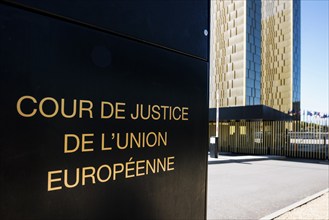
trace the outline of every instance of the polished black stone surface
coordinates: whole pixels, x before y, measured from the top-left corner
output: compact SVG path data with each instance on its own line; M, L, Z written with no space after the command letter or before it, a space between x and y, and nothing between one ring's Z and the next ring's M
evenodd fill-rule
M87 24L122 35L134 38L146 42L195 56L201 59L208 60L208 56L209 28L209 13L210 1L206 0L171 0L167 1L163 0L114 0L106 1L58 0L49 0L45 1L35 0L13 0L9 2L21 5L46 14L64 18Z
M0 116L1 126L0 139L1 167L0 171L1 187L1 219L192 219L205 219L206 207L206 185L208 129L208 63L203 60L121 36L53 17L10 4L0 4L0 65L1 79L0 84L1 112ZM68 169L69 184L74 184L76 168L96 167L107 164L113 168L114 164L125 163L130 160L134 162L174 156L174 170L127 178L124 172L104 183L87 178L83 186L81 176L77 187L48 191L48 176L50 171L62 170L60 174L54 174L53 178L63 178L65 169ZM101 151L101 134L105 133L110 141L113 133L137 133L140 132L167 132L168 137L167 146L160 146L139 148L134 147L121 150L113 145L110 151ZM134 112L136 104L188 107L188 120L133 120L128 116ZM86 100L83 105L86 109L89 101L93 103L92 119L88 111L84 111L80 117L64 118L60 114L49 118L43 117L38 108L40 100L49 97L43 104L44 115L50 115L57 108L50 99L65 101L67 114L72 112L74 100ZM95 149L91 152L81 152L80 148L76 153L64 154L64 134L76 134L81 138L82 134L94 134L86 139L95 141L86 147ZM100 119L101 101L126 103L124 107L126 119ZM37 111L33 117L24 117L20 115L17 106L18 100L25 96L34 97L37 103L30 98L23 101L21 107L25 115ZM100 175L104 179L107 172L103 170ZM52 186L57 186L61 183L54 181ZM90 174L91 170L87 170L86 175Z

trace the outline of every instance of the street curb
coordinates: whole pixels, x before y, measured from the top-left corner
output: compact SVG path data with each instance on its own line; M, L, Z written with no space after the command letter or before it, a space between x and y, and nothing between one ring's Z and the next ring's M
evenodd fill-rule
M328 192L329 192L329 188L326 189L321 191L317 193L307 197L306 198L301 200L275 212L271 214L261 218L258 220L271 220L276 218L284 214L285 213L290 211L307 203L319 197Z

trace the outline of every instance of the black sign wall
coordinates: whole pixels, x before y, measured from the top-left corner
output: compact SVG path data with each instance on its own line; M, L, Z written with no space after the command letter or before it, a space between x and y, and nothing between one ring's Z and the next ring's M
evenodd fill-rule
M166 219L203 219L206 214L206 188L208 121L208 2L203 0L185 1L103 1L94 4L83 1L24 1L0 3L0 62L1 130L0 134L1 164L0 174L1 182L1 219L133 219L137 218Z

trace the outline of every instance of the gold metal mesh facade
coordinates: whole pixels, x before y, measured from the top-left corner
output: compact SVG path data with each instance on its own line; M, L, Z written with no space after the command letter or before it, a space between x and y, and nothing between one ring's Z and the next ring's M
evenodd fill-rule
M300 158L317 159L323 160L328 158L329 145L328 126L299 121L232 121L228 122L219 122L219 137L218 148L219 152L226 152L261 155L277 155ZM215 123L209 123L209 136L215 136Z
M246 74L245 70L246 44L245 36L246 20L246 1L222 0L211 0L211 14L210 65L210 108L220 107L237 106L241 106L245 105L245 86ZM218 104L216 100L217 90L219 98Z
M292 22L293 4L291 0L284 0L266 1L262 0L262 5L262 80L262 98L261 103L286 113L292 109L293 71L292 67L293 29Z

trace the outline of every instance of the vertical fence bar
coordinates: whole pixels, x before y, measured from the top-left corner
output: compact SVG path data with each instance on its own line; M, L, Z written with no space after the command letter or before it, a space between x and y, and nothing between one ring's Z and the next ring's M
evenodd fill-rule
M296 157L299 157L300 153L299 144L297 139L298 137L298 121L295 121L295 132L294 137L295 135L294 139L295 137L295 143Z
M255 138L256 134L255 136L256 129L255 128L256 122L251 122L252 129L251 133L252 131L252 138L253 136L252 140L252 144L253 154L255 154L255 146L256 136Z
M278 122L280 121L276 121L275 124L276 129L275 144L275 148L276 150L275 155L279 155L279 143L280 135L279 124Z
M313 159L316 159L317 157L317 144L316 146L317 138L317 123L315 118L314 127L314 133L312 142L313 144L314 152Z
M272 135L273 135L274 145L273 144L274 149L275 153L274 151L274 155L278 155L278 142L279 132L278 130L277 121L275 121L273 122L274 130L274 131Z
M255 142L256 140L255 145L255 154L258 154L258 149L260 142L258 131L259 129L258 123L259 125L259 121L256 121L255 124Z
M263 143L263 139L261 127L261 121L258 121L257 124L257 136L258 140L257 145L257 154L261 154L261 151Z
M310 148L308 140L309 138L309 122L306 122L305 125L305 129L307 132L306 131L305 135L304 139L305 138L307 152L306 150L307 155L306 153L306 158L309 158L310 156Z
M302 158L305 158L305 150L306 152L305 146L304 139L303 135L305 134L304 127L304 123L302 120L300 123L300 128L301 134L300 132L300 137L299 137L301 141L303 151L302 154Z
M294 121L291 122L290 137L290 145L289 147L291 152L291 156L294 157L295 157L294 144L293 140L294 126Z
M271 134L270 132L271 136L271 141L270 154L273 155L274 153L274 132L275 134L274 125L274 121L271 121L271 127L270 125L271 129Z
M288 124L287 131L287 140L286 145L289 158L290 156L291 158L292 154L290 146L290 131L292 126L292 122L290 121L286 124Z
M305 140L306 129L305 128L305 121L303 121L302 125L303 129L303 133L301 139L302 137L302 142L304 145L304 149L303 158L306 158L307 149L305 143L306 143Z
M266 145L266 132L265 134L266 131L265 130L266 122L262 122L262 129L263 141L262 154L266 154L266 149L265 151Z
M259 123L261 124L261 128L262 142L261 150L261 154L264 154L264 149L266 142L266 138L264 132L264 122Z
M244 153L243 144L243 137L241 129L242 129L243 125L243 121L241 121L239 126L238 133L239 131L240 141L239 139L240 144L239 142L240 148L240 152L243 153Z
M219 141L218 139L219 143L219 152L221 153L223 150L223 138L224 140L223 133L223 127L221 121L218 126L219 126Z
M237 133L237 129L238 131L237 127L237 123L235 120L234 125L235 131L234 135L235 133L234 137L235 135L234 142L235 153L238 153L237 142L238 142Z
M231 139L231 135L230 130L231 132L231 128L230 125L231 127L230 123L232 122L228 122L228 132L227 137L228 135L227 146L227 151L230 152L231 152L230 146L231 142L230 144L231 140L229 139Z
M311 152L310 158L313 159L314 157L314 147L313 142L314 136L313 119L311 122L311 134L310 138Z
M319 158L318 157L318 149L319 151L318 144L318 128L319 130L318 125L318 121L316 121L315 126L315 136L314 140L315 150L315 159Z
M304 134L306 135L305 139L306 143L306 147L307 151L306 158L310 158L310 151L311 149L309 143L309 136L310 132L309 127L309 122L306 122L305 127L306 125L305 130L308 131Z
M249 123L247 120L245 123L246 125L246 129L245 127L246 131L245 140L245 144L247 151L248 154L251 154L250 147L250 140L249 142L250 136L250 132Z
M243 153L244 153L243 144L243 136L241 130L242 125L243 127L243 121L241 121L238 126L238 135L240 136L239 141L240 152Z
M247 145L249 146L249 150L250 154L253 154L252 149L252 143L253 137L252 132L251 121L248 121L248 132L249 130L248 135L249 135L247 141Z
M284 139L283 140L284 136L283 138L283 131L285 131L281 128L283 128L282 121L279 121L278 124L279 124L280 136L280 142L279 140L280 144L279 143L280 147L279 149L281 157L283 154L283 149L282 151L283 147L283 143Z
M231 122L229 122L228 129L229 127L228 132L228 152L232 152L231 145Z
M316 142L316 159L319 159L320 157L320 150L319 146L320 148L320 141L319 143L320 139L320 136L319 138L320 132L319 133L320 128L319 121L318 119L316 126L317 127L316 131L317 129Z
M278 142L279 148L279 154L278 155L282 156L282 150L281 152L282 146L282 126L281 121L278 121L278 125L279 135L279 142L278 140L279 144Z
M265 127L266 129L266 122L262 122L262 127L263 141L264 139L263 144L262 153L265 154L266 154L266 149L267 141L266 135L265 131L266 133Z
M323 148L322 139L322 125L321 120L320 118L319 127L319 142L318 146L319 150L319 154L318 159L321 160L322 158L322 152Z
M244 138L243 131L243 126L244 122L242 120L239 127L240 142L240 146L242 154L243 153L245 153L245 151L243 143Z
M321 134L320 129L321 129L320 125L320 121L319 119L317 126L318 127L317 132L318 133L317 138L318 139L317 142L317 159L320 159L321 157L321 152L320 154L321 146Z
M277 155L277 151L276 147L277 149L276 144L276 140L275 140L278 133L277 134L276 122L274 121L272 121L272 150L271 154L276 155Z
M239 129L238 122L235 122L235 149L236 153L240 153L239 150L240 150L239 147L239 140L240 142L239 133Z
M243 133L244 131L243 142L243 146L245 150L246 153L249 154L249 149L247 145L247 134L248 136L247 129L247 123L248 122L244 121L244 128Z
M294 137L295 141L294 148L295 154L295 158L299 157L298 156L299 151L298 148L296 140L297 132L297 121L294 121Z
M313 149L312 142L313 136L312 121L311 121L309 125L309 139L310 153L309 158L311 159L313 155L312 151L313 153Z

